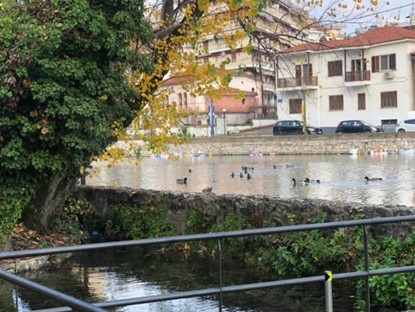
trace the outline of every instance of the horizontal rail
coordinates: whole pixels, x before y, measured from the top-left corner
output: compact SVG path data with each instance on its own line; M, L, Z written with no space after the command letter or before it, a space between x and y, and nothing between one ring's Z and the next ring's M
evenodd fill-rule
M325 275L319 275L321 276L316 276L283 280L257 283L245 284L230 286L225 286L221 288L211 288L207 289L181 292L159 295L148 296L144 297L109 301L101 303L94 303L95 306L103 308L110 308L138 304L152 303L156 302L187 298L206 296L219 294L220 292L225 293L256 290L275 287L294 286L294 285L316 283L325 281ZM406 266L402 267L371 270L367 272L363 271L345 273L333 274L333 280L340 280L356 278L360 278L368 276L375 276L393 274L415 272L415 266ZM54 308L38 310L34 310L33 312L62 312L73 311L67 307L60 307L58 308Z
M16 275L5 271L0 269L0 278L1 278L15 284L43 295L51 299L53 299L63 304L66 304L71 307L83 312L106 312L106 310L94 305L87 303L76 298L54 290ZM68 310L72 312L72 309Z
M134 247L138 246L167 244L191 241L216 240L248 236L279 234L292 232L363 226L415 221L415 215L406 216L379 218L300 225L223 232L187 235L117 242L113 242L62 247L0 253L0 259L14 259L52 254L71 253L116 248ZM97 303L93 305L64 294L10 273L0 269L0 277L14 284L24 287L69 306L39 311L70 311L74 308L80 311L101 312L103 308L154 302L218 294L240 291L245 291L273 287L286 286L324 281L324 275L310 277L251 284L238 285L168 294ZM332 278L339 279L366 277L377 275L395 274L415 271L415 267L411 266L358 272L334 274Z
M404 222L411 222L415 221L415 215L391 217L344 221L339 221L327 223L323 223L299 225L265 228L213 233L185 235L160 238L155 238L117 242L108 242L73 246L46 248L33 250L13 251L0 253L0 260L7 259L13 259L55 254L70 253L119 248L132 247L148 245L158 245L194 241L212 240L250 236L267 235L303 231L319 230L327 229L373 225Z

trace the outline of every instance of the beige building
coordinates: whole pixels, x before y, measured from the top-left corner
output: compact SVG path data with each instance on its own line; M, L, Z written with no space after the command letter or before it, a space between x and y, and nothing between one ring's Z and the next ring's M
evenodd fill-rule
M236 46L231 49L226 41L226 37L241 30L237 20L232 18L228 28L223 34L207 36L205 41L200 43L204 52L199 57L200 62L214 64L217 68L225 60L229 60L225 70L233 74L230 84L230 91L226 91L220 100L212 100L206 96L193 97L181 87L180 80L172 78L165 81L163 87L168 88L172 91L168 98L168 104L176 104L179 108L192 110L196 114L184 122L189 126L205 126L209 124L208 110L211 105L215 107L215 118L226 118L226 123L230 125L239 125L251 122L257 118L274 120L278 118L276 96L277 92L276 83L276 62L279 51L295 46L303 42L327 41L331 37L326 35L329 31L340 37L340 29L309 28L305 30L298 25L304 25L305 12L295 8L290 1L275 1L269 3L268 7L261 12L257 19L256 24L255 36L246 37L242 40L238 41ZM218 8L216 13L219 17L225 8ZM245 51L248 45L252 46L252 54Z

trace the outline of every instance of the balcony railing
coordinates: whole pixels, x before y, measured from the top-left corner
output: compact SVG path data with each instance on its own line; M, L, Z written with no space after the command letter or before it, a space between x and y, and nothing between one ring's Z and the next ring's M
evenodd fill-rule
M369 81L370 81L371 77L370 76L370 71L366 71L368 70L364 71L356 71L346 72L345 81L348 82Z
M305 77L285 78L278 79L277 83L277 87L280 88L289 88L302 87L300 88L309 87L316 87L318 84L318 77L316 76L309 76Z

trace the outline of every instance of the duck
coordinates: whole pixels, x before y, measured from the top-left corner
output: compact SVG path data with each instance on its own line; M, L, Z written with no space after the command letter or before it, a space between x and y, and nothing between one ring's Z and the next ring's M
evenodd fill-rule
M207 186L209 187L204 187L206 188L202 189L202 193L211 193L213 188L211 186Z
M294 178L292 178L293 186L295 186L298 184L296 183L300 183L304 185L308 185L310 181L307 177L305 180L299 182L296 182L298 181Z
M235 177L235 173L233 171L231 174L232 179L233 178Z
M247 178L248 180L252 178L251 174L249 173L247 173Z
M178 184L187 184L187 177L186 177L182 179L177 179L176 182Z
M243 176L244 176L242 172L241 172L239 176L241 177L239 178L243 178Z
M253 171L254 169L254 167L252 167L242 166L242 169L246 175L247 173L248 169L249 170Z
M370 178L366 176L365 177L364 179L368 182L369 181L381 181L384 179L382 178Z
M319 179L311 180L309 178L305 178L304 181L304 183L320 183L320 180Z

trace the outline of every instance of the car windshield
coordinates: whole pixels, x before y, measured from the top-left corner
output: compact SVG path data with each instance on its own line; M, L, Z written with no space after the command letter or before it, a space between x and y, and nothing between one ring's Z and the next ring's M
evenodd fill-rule
M367 126L374 127L376 127L374 125L369 123L370 122L362 121L361 120L362 124L363 124Z

